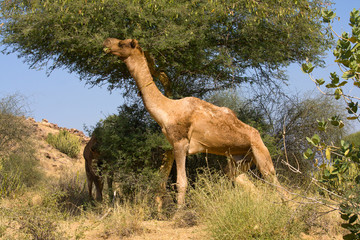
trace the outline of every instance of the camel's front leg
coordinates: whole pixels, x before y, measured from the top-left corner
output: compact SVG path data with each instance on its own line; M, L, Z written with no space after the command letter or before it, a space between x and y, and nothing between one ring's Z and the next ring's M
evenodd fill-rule
M177 171L177 185L178 195L177 199L178 207L182 207L185 203L185 197L187 186L187 179L185 166L186 160L186 156L188 151L189 143L187 139L183 139L173 144L175 145L174 146L174 155L176 163Z

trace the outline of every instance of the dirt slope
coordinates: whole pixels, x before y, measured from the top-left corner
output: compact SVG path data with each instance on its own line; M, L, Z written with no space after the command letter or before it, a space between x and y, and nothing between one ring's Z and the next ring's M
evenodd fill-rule
M75 171L84 172L84 159L82 155L83 150L86 144L90 138L86 136L83 132L75 129L69 129L60 127L56 124L50 123L45 119L40 122L36 122L34 119L30 118L26 120L29 121L32 126L34 130L33 141L34 139L35 149L37 148L36 157L39 161L41 166L45 172L47 176L55 177L59 177L65 169L71 169ZM65 154L59 151L46 142L46 138L49 133L56 134L61 130L65 130L76 135L80 137L81 143L81 150L79 156L76 158L71 158Z

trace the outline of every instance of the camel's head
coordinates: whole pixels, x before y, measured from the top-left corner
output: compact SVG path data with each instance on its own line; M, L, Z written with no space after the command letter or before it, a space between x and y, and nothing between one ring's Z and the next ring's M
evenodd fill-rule
M140 50L141 50L137 40L133 39L120 40L115 38L107 38L103 43L104 51L107 53L111 53L115 55L120 57L123 60L134 54Z

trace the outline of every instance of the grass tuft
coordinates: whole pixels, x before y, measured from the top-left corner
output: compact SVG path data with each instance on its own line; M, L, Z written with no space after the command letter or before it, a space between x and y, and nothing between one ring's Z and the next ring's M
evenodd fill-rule
M202 222L204 222L213 239L229 240L244 239L298 239L298 234L303 231L304 225L297 221L293 211L287 205L282 203L275 191L264 186L258 186L258 193L250 193L245 191L241 188L233 185L227 178L216 173L206 172L199 176L199 180L195 183L195 187L191 192L192 203L198 213Z
M53 134L49 133L46 140L48 143L63 153L67 154L69 157L74 158L78 157L78 156L80 152L80 146L81 146L79 137L76 136L64 130L60 130L58 134Z
M42 178L42 172L38 168L38 162L30 151L16 153L0 158L0 198L3 197L13 196L22 191L26 187L31 187L36 185Z

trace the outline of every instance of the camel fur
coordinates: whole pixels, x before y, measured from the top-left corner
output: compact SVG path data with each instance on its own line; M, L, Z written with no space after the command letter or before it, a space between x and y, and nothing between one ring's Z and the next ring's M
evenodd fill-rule
M130 73L134 79L139 90L143 101L146 108L153 118L161 127L163 133L172 146L177 169L177 187L178 191L177 200L179 206L184 205L187 186L187 179L185 167L186 156L191 154L202 153L209 153L226 156L236 161L240 161L241 156L250 155L250 161L243 161L242 170L247 171L253 162L261 173L263 177L272 183L278 184L275 170L268 150L264 144L258 131L252 127L244 123L238 119L233 111L224 107L219 107L194 97L188 97L176 100L170 99L164 96L157 87L154 82L145 57L144 53L139 45L137 40L133 39L120 40L115 38L108 38L103 43L104 51L117 56L125 63Z

